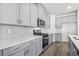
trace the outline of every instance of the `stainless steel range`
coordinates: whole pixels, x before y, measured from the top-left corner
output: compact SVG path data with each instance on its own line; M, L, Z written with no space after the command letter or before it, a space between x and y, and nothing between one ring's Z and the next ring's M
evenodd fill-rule
M36 35L42 36L42 49L45 50L48 46L49 41L48 34L46 33L41 33L41 31L39 30L35 30L34 29L33 34Z

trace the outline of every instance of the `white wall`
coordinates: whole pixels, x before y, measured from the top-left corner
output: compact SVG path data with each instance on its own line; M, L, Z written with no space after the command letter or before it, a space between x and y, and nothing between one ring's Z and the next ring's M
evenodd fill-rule
M77 16L78 28L78 38L79 36L79 8L77 11Z
M54 35L55 31L55 15L50 15L50 28L47 30L51 33L53 33L53 42L55 42L55 33Z
M55 33L55 15L50 15L50 28L48 30L49 32L54 33Z

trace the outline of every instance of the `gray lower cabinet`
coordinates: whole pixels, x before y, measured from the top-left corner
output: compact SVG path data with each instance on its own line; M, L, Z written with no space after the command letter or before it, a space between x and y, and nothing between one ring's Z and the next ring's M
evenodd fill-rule
M49 43L50 45L53 41L53 33L49 34Z
M18 54L18 56L22 55L24 53L21 54L20 50L21 52L23 50L22 45L23 44L19 44L19 45L14 46L3 49L3 56L14 56L12 55ZM20 54L19 53L20 51Z
M40 54L42 51L42 36L41 38L37 38L35 41L35 54L36 56L40 55Z
M42 37L38 38L37 38L33 40L31 40L27 42L22 43L9 47L6 48L2 50L0 50L0 56L36 56L34 55L38 56L42 51Z
M35 55L34 51L35 53L34 48L34 41L32 39L31 41L19 44L15 46L10 47L3 49L3 56L22 56L27 55L28 56ZM27 54L27 52L28 52L28 53Z
M55 33L55 41L61 42L62 40L62 33Z
M26 47L24 50L24 56L35 56L35 40L32 40L30 43L29 47Z
M24 56L23 50L19 50L21 51L18 51L11 55L9 56Z
M0 56L2 56L2 50L0 50Z
M35 55L35 51L34 46L29 46L31 47L27 47L24 51L24 56L34 56Z
M72 56L78 56L78 51L76 47L70 38L69 39L69 55Z

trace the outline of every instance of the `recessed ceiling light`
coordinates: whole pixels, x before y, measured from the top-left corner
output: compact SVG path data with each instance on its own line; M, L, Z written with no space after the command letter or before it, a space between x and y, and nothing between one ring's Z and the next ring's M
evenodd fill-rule
M70 10L71 8L71 6L68 6L67 9Z

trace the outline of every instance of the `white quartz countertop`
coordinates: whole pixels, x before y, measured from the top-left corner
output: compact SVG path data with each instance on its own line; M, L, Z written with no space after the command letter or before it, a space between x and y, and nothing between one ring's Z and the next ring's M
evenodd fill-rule
M3 49L16 45L26 42L33 40L37 38L42 38L42 36L38 36L34 35L35 36L25 36L21 38L11 39L5 40L1 40L0 43L0 50Z
M77 37L77 35L69 35L70 38L74 44L77 48L79 51L79 40L74 38L75 37Z

